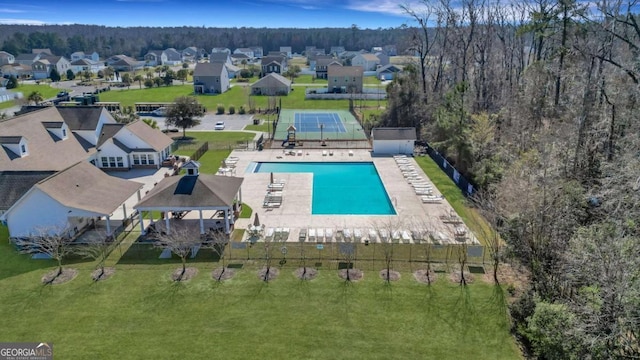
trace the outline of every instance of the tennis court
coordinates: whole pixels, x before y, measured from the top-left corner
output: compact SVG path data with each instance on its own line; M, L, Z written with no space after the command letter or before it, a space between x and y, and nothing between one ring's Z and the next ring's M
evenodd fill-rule
M355 118L349 111L339 110L300 110L282 109L276 127L274 139L279 140L287 140L288 130L292 125L295 129L295 137L296 141L305 140L364 140L367 138L362 127Z

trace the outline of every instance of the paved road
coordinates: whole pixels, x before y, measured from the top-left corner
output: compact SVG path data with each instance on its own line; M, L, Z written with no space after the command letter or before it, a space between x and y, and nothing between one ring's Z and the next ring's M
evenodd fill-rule
M229 130L233 131L242 130L245 126L253 123L253 115L205 115L202 119L201 124L188 130L203 131L214 131L215 123L219 121L225 121L225 130ZM159 128L162 129L168 128L166 126L164 117L160 117L140 116L143 118L151 118L157 121Z

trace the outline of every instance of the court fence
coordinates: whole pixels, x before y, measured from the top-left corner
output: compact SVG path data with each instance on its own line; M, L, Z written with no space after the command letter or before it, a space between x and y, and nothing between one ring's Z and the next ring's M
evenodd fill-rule
M425 143L422 149L418 146L418 154L426 152L434 161L454 182L461 190L465 196L469 196L473 194L476 190L471 182L459 173L456 168L449 163L440 153L429 145L430 144Z

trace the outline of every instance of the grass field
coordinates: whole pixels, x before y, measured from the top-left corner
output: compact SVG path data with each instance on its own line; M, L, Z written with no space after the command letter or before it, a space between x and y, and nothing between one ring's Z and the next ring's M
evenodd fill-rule
M168 279L177 264L116 265L117 271L113 278L94 284L89 278L94 264L87 262L70 265L80 271L78 277L67 284L44 287L38 283L50 261L30 261L21 255L16 255L6 241L0 241L0 304L0 315L5 325L0 328L0 338L4 341L53 341L55 357L62 359L131 359L148 358L171 359L181 358L198 359L461 359L520 359L510 333L503 290L490 285L478 283L463 289L443 278L431 287L416 282L410 273L403 273L400 281L387 285L373 272L366 272L363 280L349 285L339 279L335 270L321 270L315 280L303 282L294 277L292 268L281 268L279 277L268 284L258 280L256 265L245 265L232 280L219 284L211 279L211 272L218 264L211 262L189 263L199 269L199 274L189 282L176 284Z
M179 148L173 152L179 155L191 156L197 149L200 145L207 141L214 143L228 143L227 149L212 149L206 152L199 160L201 165L200 172L207 174L215 174L220 166L222 161L229 155L236 141L245 141L253 139L255 134L251 133L224 131L226 132L187 132L186 135L189 140L179 141ZM176 139L180 139L179 135Z
M116 102L120 102L122 106L132 106L137 102L171 102L176 98L180 96L189 96L193 95L193 85L175 85L174 86L146 89L140 89L132 88L128 90L111 91L100 94L100 101ZM209 112L215 112L218 104L224 105L226 112L230 105L236 106L236 110L243 104L248 110L249 98L249 89L242 86L234 86L228 91L222 94L214 95L197 95L198 101L206 107ZM330 109L337 109L348 110L348 100L306 100L304 96L304 87L295 87L293 91L287 96L277 98L282 101L282 108ZM254 104L254 108L267 109L269 97L263 96L251 96L251 100ZM378 106L378 101L369 100L362 102L364 106ZM386 106L386 101L381 101L382 106Z
M25 101L32 92L37 91L42 95L43 99L54 97L62 89L53 88L47 84L42 84L38 85L34 84L21 84L16 88L11 90L16 92L20 92L23 94ZM5 109L17 105L16 101L9 101L0 103L0 109Z
M483 244L484 244L483 234L490 234L492 230L485 220L476 210L469 206L466 199L459 188L456 185L439 167L429 156L421 156L414 158L418 164L429 177L440 193L442 193L453 208Z

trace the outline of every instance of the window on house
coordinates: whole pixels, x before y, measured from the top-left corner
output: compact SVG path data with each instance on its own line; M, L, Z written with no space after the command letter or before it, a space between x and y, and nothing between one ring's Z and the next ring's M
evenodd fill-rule
M133 164L136 165L140 165L140 156L135 154L133 156Z
M108 158L106 157L101 157L101 167L108 167Z
M116 164L115 157L109 157L109 167L116 167Z
M26 147L25 145L21 145L21 151L22 153L26 153L27 151L26 152Z
M65 139L67 137L66 130L67 129L62 129L62 134Z
M124 167L123 158L124 157L116 157L117 167Z
M140 159L141 165L147 165L147 159L146 155L142 154L144 155L140 155Z
M155 163L154 156L150 154L146 156L148 156L148 162L150 165L154 165Z

